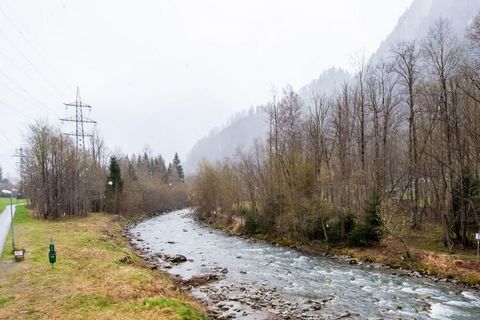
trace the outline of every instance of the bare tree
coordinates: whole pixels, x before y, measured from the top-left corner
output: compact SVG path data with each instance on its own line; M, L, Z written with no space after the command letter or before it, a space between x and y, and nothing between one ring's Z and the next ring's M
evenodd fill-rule
M419 174L418 170L419 162L418 146L417 127L417 122L416 115L418 111L418 107L416 102L416 98L418 90L419 74L419 61L420 55L415 42L401 42L392 50L393 58L392 70L396 73L399 79L399 84L402 86L404 99L409 111L408 122L409 131L408 138L408 156L409 170L408 179L411 217L412 227L417 228L420 221L419 198Z

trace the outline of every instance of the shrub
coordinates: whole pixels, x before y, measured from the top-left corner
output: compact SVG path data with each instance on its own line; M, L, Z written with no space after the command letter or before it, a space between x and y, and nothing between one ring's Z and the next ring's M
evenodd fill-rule
M344 215L340 215L340 219L328 224L329 226L327 229L328 242L332 244L345 240L355 227L355 219L353 213L348 213ZM342 223L344 232L343 237L342 236Z
M248 234L253 234L257 232L259 226L258 222L256 218L252 213L248 213L245 218L245 232Z
M352 231L349 236L349 244L355 246L369 246L376 243L380 241L383 234L383 222L381 216L381 203L380 196L375 192L368 201L367 208L365 213L364 220L355 227Z

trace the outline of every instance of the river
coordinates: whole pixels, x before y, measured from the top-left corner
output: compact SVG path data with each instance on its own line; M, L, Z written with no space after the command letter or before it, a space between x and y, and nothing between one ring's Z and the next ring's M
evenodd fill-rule
M196 222L192 217L190 210L185 209L158 216L137 224L131 231L133 245L148 251L150 255L165 256L183 255L189 260L176 264L164 264L165 270L178 278L185 279L204 274L219 274L221 279L192 289L192 294L207 301L217 312L219 318L246 319L337 319L341 318L358 319L372 318L393 319L480 319L480 296L478 292L450 284L437 282L427 279L396 275L391 271L383 268L368 270L359 266L354 266L324 257L309 256L291 249L229 235Z

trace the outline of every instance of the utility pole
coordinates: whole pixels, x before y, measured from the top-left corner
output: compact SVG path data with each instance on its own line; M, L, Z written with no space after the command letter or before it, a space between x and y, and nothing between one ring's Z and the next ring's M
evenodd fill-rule
M68 118L61 118L60 120L63 122L75 122L75 133L67 133L64 135L75 136L76 149L77 153L81 148L85 152L85 137L93 137L93 135L85 132L84 124L96 124L97 122L93 120L89 119L84 116L84 109L92 110L92 106L82 103L80 96L79 88L77 86L77 90L76 101L73 103L64 103L66 108L73 107L75 108L75 116Z

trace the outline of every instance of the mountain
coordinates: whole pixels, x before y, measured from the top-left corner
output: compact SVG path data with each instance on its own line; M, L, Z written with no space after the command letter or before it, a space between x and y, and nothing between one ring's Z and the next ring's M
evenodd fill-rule
M318 78L312 81L298 90L298 93L304 102L308 103L311 99L313 93L328 96L332 95L339 87L350 79L353 75L342 69L333 67L323 72Z
M212 130L209 135L201 139L196 143L187 156L184 166L187 172L195 171L199 162L204 158L213 161L222 160L226 157L230 157L242 149L247 148L257 139L263 139L267 131L267 116L261 107L252 108L248 111L239 113L233 116L227 125L222 128Z
M264 140L268 127L268 121L267 116L262 107L251 108L248 112L242 112L237 114L232 117L228 124L221 128L212 130L209 135L200 139L193 147L187 156L185 163L185 168L187 172L195 171L197 164L204 158L210 161L217 161L235 155L239 150L243 150L250 147L255 140ZM299 94L303 101L307 102L311 100L313 91L320 94L330 95L343 83L351 77L349 73L341 69L335 68L330 68L324 72L316 79L299 89Z
M380 46L376 53L372 56L373 60L386 56L394 44L399 41L422 39L426 36L430 27L440 18L448 19L451 27L459 36L463 36L468 25L480 10L480 0L414 0L411 5L400 18L395 28ZM190 172L194 171L199 161L205 158L211 161L215 161L232 156L240 149L248 148L257 139L264 139L267 131L267 121L265 113L259 108L236 115L226 126L219 130L214 130L207 136L198 141L187 156L185 164L186 170ZM329 95L342 84L353 76L342 69L332 68L323 72L319 77L298 90L300 96L304 102L308 103L311 99L312 93Z
M400 41L408 41L422 39L427 35L430 28L438 19L442 18L448 20L452 30L462 38L469 24L472 20L480 11L480 0L414 0L411 5L400 18L395 28L385 40L381 44L378 50L373 56L375 58L386 56L394 44Z

